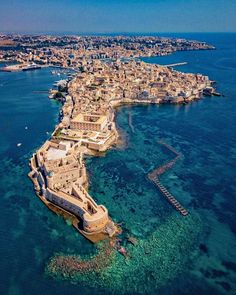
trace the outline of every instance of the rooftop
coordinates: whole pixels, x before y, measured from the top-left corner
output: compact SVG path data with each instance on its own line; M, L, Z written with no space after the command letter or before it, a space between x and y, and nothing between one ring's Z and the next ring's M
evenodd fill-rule
M56 160L62 158L64 158L66 155L67 151L65 150L57 149L53 147L50 147L47 152L47 156L46 154L47 160Z
M79 114L74 118L71 120L74 122L82 123L101 124L106 120L106 116L102 115L90 115L79 113L81 114Z

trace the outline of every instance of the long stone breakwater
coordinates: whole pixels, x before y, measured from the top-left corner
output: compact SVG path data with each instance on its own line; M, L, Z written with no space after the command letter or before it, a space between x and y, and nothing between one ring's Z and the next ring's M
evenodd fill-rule
M164 146L169 150L175 154L175 158L163 165L158 167L148 174L148 178L154 183L162 194L169 202L172 206L184 216L188 215L188 212L173 196L161 183L159 179L159 176L174 166L174 165L181 156L181 154L174 149L174 148L162 141L158 141L158 143Z

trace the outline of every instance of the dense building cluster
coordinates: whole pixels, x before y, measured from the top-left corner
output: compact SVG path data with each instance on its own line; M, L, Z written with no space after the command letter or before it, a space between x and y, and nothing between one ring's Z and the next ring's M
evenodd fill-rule
M72 67L76 68L81 67L84 59L90 59L111 58L115 59L123 57L132 58L143 56L151 56L166 55L176 51L187 50L195 50L214 49L214 47L203 42L186 40L181 38L171 38L143 36L57 36L43 36L21 35L0 35L0 61L17 61L21 63L34 62L43 65L56 65L66 67ZM7 50L3 50L6 44L12 46L7 46Z
M107 150L117 137L117 133L114 121L114 108L119 105L137 103L186 103L201 97L206 89L212 91L211 82L208 77L200 74L189 74L175 71L171 68L146 63L139 61L123 61L119 60L106 62L98 60L93 60L83 64L84 70L76 75L74 79L68 83L68 93L63 100L64 102L62 109L62 119L54 133L54 137L58 140L71 140L81 144L81 151L90 154L91 150L99 152Z
M75 69L76 71L72 79L65 81L60 81L58 85L65 90L63 94L54 90L51 95L62 102L61 119L51 137L33 156L30 163L31 169L30 176L34 184L37 193L45 204L56 212L60 210L73 216L73 225L85 236L93 242L115 235L118 231L117 227L108 215L108 210L102 205L98 205L86 191L88 182L83 159L83 154L92 155L105 151L117 142L118 136L114 118L116 106L137 103L187 103L201 97L205 91L213 92L212 83L207 76L178 72L169 67L145 63L137 58L144 56L165 55L177 50L211 49L214 48L202 42L156 37L122 37L118 36L110 37L61 37L39 36L8 36L9 40L14 43L15 48L0 51L0 59L20 61L20 65L32 62L34 67L23 67L23 69L35 69L36 64L53 65ZM13 66L9 69L20 70L21 66ZM7 37L0 36L0 41Z

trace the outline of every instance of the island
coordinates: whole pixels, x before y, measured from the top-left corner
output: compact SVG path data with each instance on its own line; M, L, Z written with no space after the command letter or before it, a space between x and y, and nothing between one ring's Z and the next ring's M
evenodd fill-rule
M40 198L52 211L69 219L75 228L88 239L95 243L101 240L113 237L120 233L121 229L111 218L106 207L102 205L98 205L88 192L88 179L84 162L84 155L98 155L105 152L118 142L119 136L115 122L115 112L117 107L126 104L142 104L187 103L199 99L205 94L214 94L213 82L206 76L199 74L189 74L176 71L171 67L151 64L135 59L125 59L121 57L116 59L98 59L84 58L81 62L81 67L70 81L64 81L63 93L54 92L54 98L62 102L60 122L56 127L50 139L45 142L32 157L30 163L31 171L29 175L33 182L37 194ZM189 213L171 196L169 197L162 185L157 182L159 189L163 191L176 208L185 216Z
M211 50L216 48L203 42L178 38L169 38L146 36L61 36L6 35L2 34L0 38L0 44L18 45L0 49L0 61L18 62L2 68L3 71L17 71L36 70L42 67L49 67L69 69L74 71L67 80L62 80L57 83L58 88L50 91L49 97L61 102L60 120L51 137L33 155L30 161L30 171L29 176L33 182L36 193L49 209L69 220L78 231L91 242L95 243L105 239L115 237L121 233L121 228L112 220L106 207L96 202L88 192L88 178L84 161L85 156L99 155L105 152L118 142L119 134L115 122L115 113L118 106L130 104L186 104L199 99L206 95L218 95L213 86L213 82L205 75L185 73L174 70L174 65L183 65L187 62L162 66L142 61L142 57L167 55L179 50ZM188 211L173 197L159 181L158 176L174 165L181 155L171 147L164 145L175 154L175 158L169 163L156 169L148 175L148 179L153 182L172 205L177 210L184 216L188 216ZM132 118L129 116L129 125L133 131Z

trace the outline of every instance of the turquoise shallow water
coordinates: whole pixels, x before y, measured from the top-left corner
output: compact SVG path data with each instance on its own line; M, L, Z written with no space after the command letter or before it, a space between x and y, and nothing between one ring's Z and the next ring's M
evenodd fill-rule
M45 294L117 294L121 292L129 294L140 293L157 294L236 294L236 229L235 225L236 205L236 117L235 113L236 103L236 51L234 47L236 43L236 34L208 34L202 35L186 36L209 42L217 46L217 51L204 51L182 52L166 57L145 59L149 62L168 63L187 61L188 65L177 68L182 71L204 73L217 82L217 89L226 96L207 98L185 106L140 106L120 108L117 114L117 122L127 146L111 150L103 157L86 159L90 180L90 192L98 202L106 205L112 217L118 222L123 222L123 230L139 239L137 247L127 246L128 251L133 255L126 263L121 255L116 255L113 265L101 274L93 274L77 278L76 283L54 279L45 274L45 267L51 257L56 253L85 255L94 253L95 247L85 240L70 226L49 211L34 194L31 183L27 177L28 169L28 160L32 152L43 143L57 121L59 105L47 99L47 95L33 91L49 89L55 78L47 69L33 72L19 73L0 73L1 120L0 165L1 209L0 222L1 240L0 289L2 294L40 294L43 289ZM183 154L182 158L173 169L160 177L163 183L190 212L190 217L184 218L174 211L147 179L146 174L158 165L174 156L156 142L162 138ZM134 133L128 125L128 116L131 112ZM23 143L21 147L15 146L19 142Z

